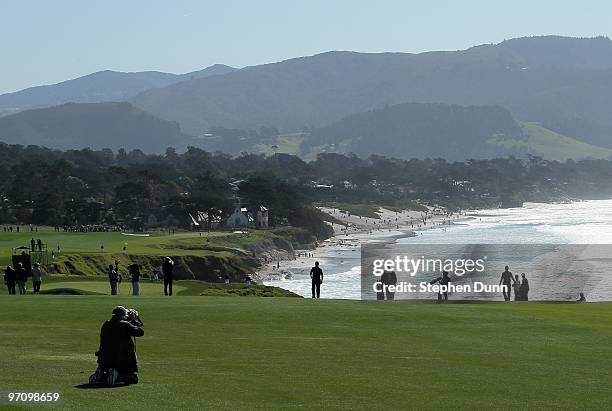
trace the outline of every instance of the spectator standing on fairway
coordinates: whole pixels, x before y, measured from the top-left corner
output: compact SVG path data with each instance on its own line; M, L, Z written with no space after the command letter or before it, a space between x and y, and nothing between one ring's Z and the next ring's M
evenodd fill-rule
M514 291L514 301L520 301L520 284L519 275L515 275L514 278L514 282L512 285L512 287Z
M173 260L169 257L165 257L162 263L161 267L164 280L164 294L167 296L172 296L173 272L173 268L174 264Z
M311 268L310 272L310 276L312 281L312 298L320 298L320 287L323 281L323 273L319 265L319 261L315 261L315 266Z
M111 290L111 295L117 295L118 276L117 272L112 264L111 263L108 267L108 274Z
M449 276L449 272L445 271L443 271L442 276L430 281L430 285L431 284L439 283L442 288L438 292L437 301L439 302L448 301L448 291L444 290L448 288L448 284L452 281L451 280Z
M529 283L524 272L521 274L522 280L519 290L521 298L521 301L528 301L529 285Z
M39 294L40 292L40 288L42 280L42 274L40 269L40 265L37 261L37 263L35 263L32 269L33 292L35 294Z
M511 291L510 291L512 287L513 277L512 273L509 270L509 266L505 266L505 270L501 275L499 285L503 285L505 286L503 292L504 300L506 301L510 301L511 297Z
M395 292L390 292L388 286L395 286L397 283L397 277L395 271L389 271L385 270L381 276L380 282L385 286L386 286L381 296L383 301L386 295L386 300L394 300L394 296Z
M141 274L140 270L141 268L139 264L133 263L135 264L131 264L128 268L131 277L132 289L132 293L135 297L139 295L140 286L140 282L139 282Z
M16 282L16 274L15 270L11 267L7 266L5 270L4 279L5 283L7 286L9 295L15 295L16 293L16 288L15 290Z
M23 268L23 263L19 262L17 266L16 273L16 278L20 293L20 295L25 295L27 291L26 283L27 281L27 273L24 267Z

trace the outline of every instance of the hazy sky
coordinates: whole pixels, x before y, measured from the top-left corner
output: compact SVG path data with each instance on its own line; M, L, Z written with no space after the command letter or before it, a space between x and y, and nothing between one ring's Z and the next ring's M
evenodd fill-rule
M179 73L200 69L215 63L222 63L238 67L275 61L332 50L349 50L373 52L390 51L417 52L429 50L457 50L484 43L496 43L508 38L530 35L553 34L576 36L612 35L612 1L565 2L556 0L469 1L302 0L267 1L125 0L120 1L52 0L0 0L0 94L36 85L53 83L105 69L128 71L155 70Z

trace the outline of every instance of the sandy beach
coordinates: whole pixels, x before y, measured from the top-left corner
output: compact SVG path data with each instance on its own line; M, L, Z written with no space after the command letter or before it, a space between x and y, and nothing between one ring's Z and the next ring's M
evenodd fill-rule
M420 231L432 229L439 229L446 230L446 227L461 219L472 218L460 213L448 213L444 210L439 208L430 208L427 213L419 211L405 210L398 212L382 208L378 211L379 219L365 217L351 214L335 208L319 207L320 210L332 216L343 224L330 224L334 230L334 236L318 244L315 250L296 250L295 260L283 260L265 265L256 273L255 278L259 281L290 279L292 270L305 268L313 266L315 261L343 250L357 251L362 244L370 242L388 242L400 237L417 236Z

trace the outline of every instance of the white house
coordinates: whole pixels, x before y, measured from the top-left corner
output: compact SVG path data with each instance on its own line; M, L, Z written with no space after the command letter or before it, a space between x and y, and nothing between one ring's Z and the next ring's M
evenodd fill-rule
M237 207L234 212L230 215L226 221L226 226L231 227L247 227L251 225L254 221L253 217L248 213L247 207Z
M268 228L269 224L268 215L268 208L264 206L260 206L251 212L245 207L236 207L235 211L229 216L225 223L226 226L231 227L247 227Z
M269 224L268 217L268 208L264 206L260 205L256 210L255 215L255 222L257 227L260 228L268 228Z

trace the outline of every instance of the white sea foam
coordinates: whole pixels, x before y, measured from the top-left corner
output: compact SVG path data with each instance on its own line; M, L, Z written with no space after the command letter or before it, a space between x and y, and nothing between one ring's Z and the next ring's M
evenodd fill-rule
M322 258L322 267L327 268L324 276L324 281L321 287L321 298L346 299L359 299L361 290L360 285L360 277L361 267L357 265L352 267L348 270L338 272L339 268L328 270L324 260ZM280 287L298 294L304 297L311 297L311 280L308 273L304 272L300 274L294 274L291 280L265 282L266 284Z
M486 244L490 243L503 244L547 243L562 244L612 244L612 200L598 200L563 204L551 204L527 203L523 208L488 210L476 213L474 218L451 227L433 229L424 231L416 237L402 237L396 241L401 244L419 243L428 244ZM321 266L325 273L325 280L321 290L322 298L360 299L360 248L353 250L344 250L327 253L319 259ZM280 282L272 281L266 284L280 286L306 297L311 295L311 284L307 269L294 275L292 280ZM347 264L351 264L351 269L346 270Z

